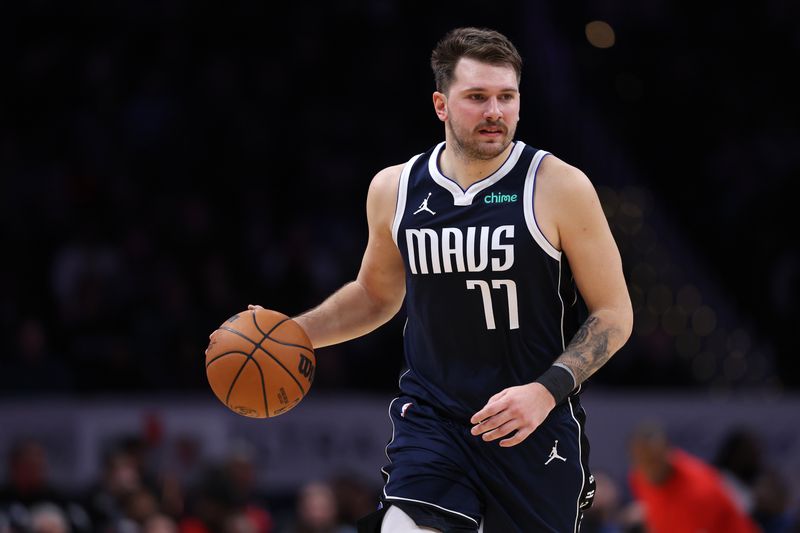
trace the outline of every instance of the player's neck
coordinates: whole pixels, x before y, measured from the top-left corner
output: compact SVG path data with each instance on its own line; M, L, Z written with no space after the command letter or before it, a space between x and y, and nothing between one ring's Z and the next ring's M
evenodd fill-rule
M456 182L465 190L473 184L489 176L498 170L507 159L515 144L511 143L497 156L487 160L470 157L459 150L451 143L447 143L440 155L439 164L443 174Z

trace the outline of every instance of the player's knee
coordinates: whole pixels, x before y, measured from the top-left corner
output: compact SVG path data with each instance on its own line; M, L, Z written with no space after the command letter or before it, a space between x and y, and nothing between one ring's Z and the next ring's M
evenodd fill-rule
M441 533L440 530L428 527L424 527L418 526L410 516L397 506L391 505L385 514L381 526L380 533L429 533L436 532Z

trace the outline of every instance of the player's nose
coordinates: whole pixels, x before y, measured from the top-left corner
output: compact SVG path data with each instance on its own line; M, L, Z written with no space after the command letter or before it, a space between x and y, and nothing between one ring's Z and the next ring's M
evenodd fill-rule
M484 118L491 120L497 120L503 117L502 110L496 97L492 97L487 100L486 107L484 111Z

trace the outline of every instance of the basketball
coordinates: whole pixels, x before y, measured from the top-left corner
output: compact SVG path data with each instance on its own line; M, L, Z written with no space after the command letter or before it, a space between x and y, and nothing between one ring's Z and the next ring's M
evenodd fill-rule
M284 413L297 405L308 392L313 381L316 361L311 342L302 328L287 316L272 310L256 307L232 316L213 332L206 353L206 374L213 392L227 407L240 415L257 418L273 417Z

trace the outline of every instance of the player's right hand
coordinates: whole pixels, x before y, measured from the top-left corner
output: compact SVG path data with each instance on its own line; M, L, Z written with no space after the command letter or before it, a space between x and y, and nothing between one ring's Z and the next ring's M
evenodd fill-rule
M555 400L550 392L538 383L534 382L526 385L510 387L491 397L485 406L471 418L471 423L475 424L471 430L472 435L482 436L483 440L488 442L512 435L500 441L499 445L503 447L515 446L523 441L543 422L555 405Z

